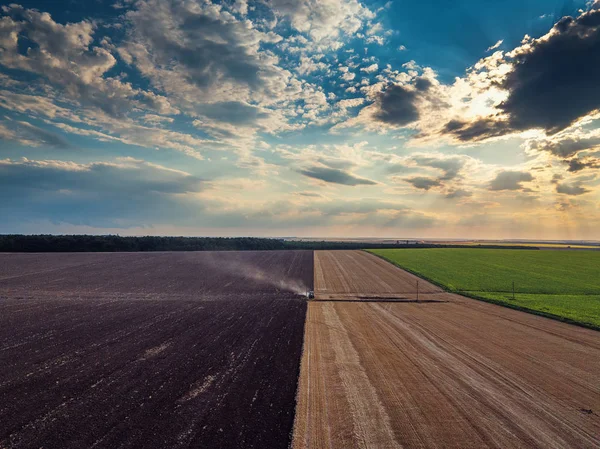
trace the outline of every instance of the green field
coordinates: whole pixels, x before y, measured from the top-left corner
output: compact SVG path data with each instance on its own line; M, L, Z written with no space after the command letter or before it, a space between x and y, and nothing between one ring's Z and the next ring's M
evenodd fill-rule
M459 292L470 296L536 312L575 322L600 328L600 252L594 251L511 250L495 249L394 249L369 251L454 292ZM512 287L514 281L515 299L512 299Z

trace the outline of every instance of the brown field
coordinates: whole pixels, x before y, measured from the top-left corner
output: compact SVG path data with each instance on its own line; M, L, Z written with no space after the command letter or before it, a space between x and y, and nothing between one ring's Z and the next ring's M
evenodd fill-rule
M416 299L418 281L419 285L419 295L425 300L428 296L422 295L432 295L437 298L444 293L442 289L409 273L403 272L403 276L398 276L398 269L388 262L364 251L344 250L340 251L315 251L315 294L317 299L328 300L359 299L367 300L372 299Z
M315 259L315 292L319 301L309 302L293 441L294 448L596 448L600 447L600 333L509 309L436 291L437 287L420 280L421 287L443 302L344 302L327 300L365 297L402 298L413 293L413 276L375 257L359 252L317 252Z
M0 448L212 448L287 448L292 428L306 307L306 301L292 290L312 288L313 264L312 251L286 251L278 252L69 254L0 254Z

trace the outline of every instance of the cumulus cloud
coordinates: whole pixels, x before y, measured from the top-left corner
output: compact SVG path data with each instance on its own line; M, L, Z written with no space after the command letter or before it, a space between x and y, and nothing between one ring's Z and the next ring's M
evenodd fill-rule
M510 190L523 190L527 189L521 184L524 182L530 182L534 180L533 176L529 172L511 171L502 171L496 175L496 176L490 183L489 190L495 191Z
M313 166L308 168L300 169L297 171L305 176L329 183L338 184L349 186L368 185L378 184L374 181L356 176L344 170L326 167L317 166Z
M530 39L511 53L514 68L507 76L502 86L510 92L507 100L501 104L500 108L509 115L511 125L517 129L542 128L551 134L564 129L578 119L597 109L600 102L600 87L597 82L600 77L600 62L596 56L600 51L600 10L592 10L576 18L565 17L558 22L548 34L539 39Z
M567 134L563 133L556 136L543 138L533 139L526 141L524 147L529 152L548 152L560 158L567 158L575 156L582 151L591 150L600 147L600 132L595 130L586 133L579 130Z
M600 169L600 158L587 157L589 158L575 158L568 161L568 172L578 172L587 169Z
M343 36L349 36L357 32L367 20L374 18L375 14L357 0L323 0L319 1L305 0L266 0L268 4L277 16L289 20L293 28L301 32L306 33L315 41L321 41L327 39L336 39Z
M452 180L459 176L460 171L464 168L466 164L472 162L472 158L465 156L447 156L439 154L440 155L422 155L418 154L411 158L417 165L435 168L440 170L444 173L438 178L441 181L445 181Z
M492 54L480 60L450 84L440 82L437 72L428 67L423 67L412 61L403 65L403 71L387 67L382 70L376 83L360 88L371 102L357 116L335 126L334 132L347 127L361 126L371 130L387 132L391 129L408 128L417 131L410 136L411 144L420 145L449 143L467 144L519 135L535 129L539 137L530 141L530 148L550 152L564 158L573 156L576 152L597 144L597 136L572 136L574 126L592 118L600 106L600 91L597 81L600 77L600 63L596 55L600 53L600 9L592 9L574 18L564 17L546 34L537 39L526 37L520 45L508 53L491 47Z
M401 158L395 157L384 157L386 162L390 162L385 166L385 171L391 174L413 172L417 171L429 175L427 176L416 176L402 179L418 189L425 190L429 190L433 188L445 188L448 192L448 198L456 198L462 196L466 196L466 192L460 188L460 184L463 177L462 171L467 167L475 170L477 163L473 158L463 155L447 155L440 153L417 153L417 154ZM433 172L437 176L430 176Z
M373 73L377 71L378 69L379 68L377 63L374 63L366 67L359 69L367 73Z
M445 197L448 199L456 199L460 198L471 197L473 193L462 189L457 189L451 191L447 193Z
M388 124L399 126L407 125L419 119L419 112L415 103L418 95L413 91L399 85L393 85L377 96L376 104L376 110L373 116L375 119Z
M289 50L291 38L286 41L272 30L266 31L255 22L232 14L226 8L208 1L152 0L140 0L135 3L135 8L126 13L127 40L118 47L120 55L150 80L154 89L165 94L178 109L197 120L197 127L218 138L242 138L246 147L257 131L271 132L296 129L319 120L329 107L323 88L298 78L318 70L326 70L328 65L318 60L323 56L302 54L294 73L283 67L275 52L264 47L279 44ZM247 113L248 120L244 122L244 132L236 132L240 119ZM295 41L300 45L300 37L294 36Z
M556 189L557 193L559 193L572 196L576 196L584 194L591 191L583 187L582 187L580 183L562 183L558 182L556 185Z
M428 191L433 187L437 187L441 185L441 182L437 179L426 177L412 177L405 180L416 188Z
M18 5L13 4L1 8L5 15L0 20L0 64L6 67L35 73L53 86L60 87L61 93L70 99L87 106L96 107L111 115L121 115L135 107L145 107L161 112L176 112L162 96L138 89L116 77L106 76L107 72L115 66L117 60L106 47L99 45L93 45L96 26L94 22L84 20L80 22L63 25L54 21L50 14L32 9L26 9Z
M443 131L454 135L463 141L476 141L532 129L539 129L551 136L567 128L580 119L597 111L600 103L600 88L597 81L600 77L600 62L596 56L600 51L600 10L592 9L576 18L564 17L545 35L537 39L526 37L521 46L505 54L501 53L479 63L479 68L486 70L504 65L509 68L500 79L493 81L506 93L506 97L496 104L496 113L470 120L454 119L448 122Z
M131 25L129 43L122 48L145 76L151 79L156 87L174 97L186 109L193 110L196 102L214 102L230 100L257 100L278 97L288 84L290 73L280 68L274 56L260 50L260 42L276 42L281 38L271 32L265 33L254 28L250 22L240 21L232 15L209 2L183 2L175 0L143 0L137 2L134 10L127 12L126 17Z

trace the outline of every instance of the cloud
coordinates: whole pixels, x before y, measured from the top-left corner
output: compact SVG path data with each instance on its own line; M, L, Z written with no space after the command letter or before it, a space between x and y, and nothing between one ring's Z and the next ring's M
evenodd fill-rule
M600 87L597 81L600 77L600 60L596 57L600 52L600 10L592 10L576 18L563 17L548 34L538 39L530 39L511 53L514 68L507 76L502 86L510 92L507 99L499 108L509 115L511 125L517 129L541 128L552 134L566 128L578 119L598 109L600 102Z
M510 190L522 190L526 189L522 185L523 182L530 182L534 180L533 176L529 172L511 171L502 171L496 175L496 176L490 183L489 190L495 191Z
M3 190L19 190L24 192L36 190L53 191L70 191L94 193L101 192L105 193L110 192L123 195L137 195L149 193L157 193L172 194L192 192L198 192L202 190L203 181L187 173L136 159L128 158L121 158L114 162L95 162L87 164L49 160L36 161L24 158L20 160L0 159L0 178L3 185Z
M411 184L416 188L428 191L433 187L437 187L442 185L440 181L437 179L425 177L413 177L405 179L405 181Z
M490 138L502 136L511 132L511 129L508 123L491 118L480 118L470 122L454 119L449 121L442 129L442 133L447 134L452 134L460 140L464 142L484 140Z
M377 198L365 198L351 201L340 199L334 201L318 202L312 202L299 212L311 215L313 222L344 224L351 226L362 226L392 228L427 228L439 224L439 220L435 216L416 211L404 205L390 201L383 201Z
M578 183L556 183L556 189L557 193L565 194L567 195L576 196L584 194L591 191L583 187Z
M589 157L591 158L587 158L579 159L575 158L568 161L568 172L578 172L582 170L589 169L600 169L600 158L593 158Z
M401 158L390 156L384 156L385 162L392 162L385 166L385 171L392 174L401 173L408 173L416 171L430 175L432 172L436 172L438 176L415 176L403 179L417 189L428 190L437 187L446 187L456 192L448 198L463 196L464 191L458 187L459 181L463 179L462 171L467 167L474 169L477 167L477 163L473 158L463 155L446 155L442 153L418 153L411 156Z
M486 52L489 52L494 50L498 48L502 45L504 41L502 40L498 40L495 44L487 48Z
M136 9L125 13L129 24L129 43L123 46L122 51L130 55L132 61L144 75L151 79L155 87L169 94L185 109L193 111L197 102L265 100L269 98L278 98L287 85L291 74L278 66L274 55L260 51L261 42L275 42L282 39L272 32L264 33L251 26L249 22L242 21L211 3L149 0L136 1Z
M417 94L413 91L399 85L394 85L389 87L378 96L376 103L376 111L373 115L375 119L390 125L401 126L407 125L419 119L419 112L416 104Z
M462 189L457 189L451 191L446 194L445 198L450 199L455 199L460 198L471 197L473 193Z
M350 36L357 32L367 20L374 18L375 14L356 0L322 0L318 1L306 0L267 0L267 4L277 16L288 20L295 30L308 34L314 41L321 41L327 39L338 39L344 36Z
M440 81L436 72L429 67L423 67L412 61L404 64L401 71L388 66L380 71L377 82L360 89L372 103L364 107L358 115L334 126L334 132L343 128L360 126L372 131L385 132L400 128L415 130L409 137L409 144L422 146L431 145L471 143L522 135L535 129L539 136L546 136L538 144L554 154L570 155L595 141L568 142L574 126L592 118L600 105L600 88L596 80L600 78L600 60L596 57L600 52L600 9L592 9L575 18L563 18L545 35L537 39L526 37L520 45L510 52L498 51L478 61L461 77L448 84Z
M348 186L369 185L373 185L378 184L374 181L359 177L340 169L316 166L299 170L297 171L305 176L323 181L329 183L339 184Z
M62 136L45 129L40 128L24 121L6 120L0 122L0 138L9 141L13 141L26 146L47 146L57 148L66 149L71 148L70 143Z
M489 70L498 72L498 67L505 66L509 70L503 70L496 79L487 81L490 88L494 82L507 96L495 105L495 112L486 116L480 116L471 120L451 119L443 129L443 133L455 135L460 141L477 141L538 128L551 136L569 127L579 120L597 111L600 104L600 86L597 81L600 77L600 60L596 57L600 52L600 10L592 9L576 18L564 17L545 35L537 39L526 37L521 46L506 54L501 52L476 64L481 79Z
M191 208L183 198L188 194L201 192L205 186L202 180L187 173L131 158L123 158L110 162L97 162L82 164L68 161L46 160L35 161L24 158L20 160L0 159L0 212L7 221L23 224L27 221L46 220L76 224L89 224L98 227L111 226L126 227L130 220L137 225L149 221L154 223L183 218L197 213L201 205Z
M460 172L465 165L472 162L472 158L465 156L447 156L441 154L437 155L416 155L411 158L417 165L435 168L440 170L444 173L438 179L441 181L445 181L452 180L458 177Z
M366 67L359 69L367 73L373 73L377 71L378 69L379 68L377 63L374 63Z
M63 25L54 21L48 13L11 4L2 8L5 16L0 19L0 64L11 69L16 69L34 73L53 86L59 87L61 95L84 105L98 108L113 116L123 115L134 107L145 107L161 113L176 112L164 97L138 89L117 77L105 76L116 65L117 60L105 46L93 45L97 25L93 22L85 20L80 22Z
M311 198L322 198L324 197L320 194L315 192L297 192L296 194L300 196Z
M562 134L553 137L547 138L531 139L526 142L524 146L528 152L540 152L545 151L561 158L567 158L572 157L583 151L592 150L600 146L600 133L595 130L587 133L583 133L579 131L572 132L566 135Z

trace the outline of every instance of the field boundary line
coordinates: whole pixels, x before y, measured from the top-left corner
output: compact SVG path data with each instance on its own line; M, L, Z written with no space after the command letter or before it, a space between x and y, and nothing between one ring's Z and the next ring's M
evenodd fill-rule
M458 290L451 289L444 285L410 269L403 267L397 263L382 256L374 253L367 249L362 250L377 257L403 270L429 282L441 288L446 292L460 295L466 298L477 300L495 305L512 309L547 318L573 325L597 331L600 331L600 326L575 320L550 313L545 312L532 309L518 305L505 302L489 298L484 298L480 296L472 294L468 291Z
M325 302L331 302L335 303L338 302L342 303L345 302L368 303L406 303L417 304L424 303L422 304L431 303L448 303L452 301L444 300L427 300L405 299L396 299L392 298L386 299L359 299L361 298L353 299L350 298L346 299L314 299L309 301L318 303Z

